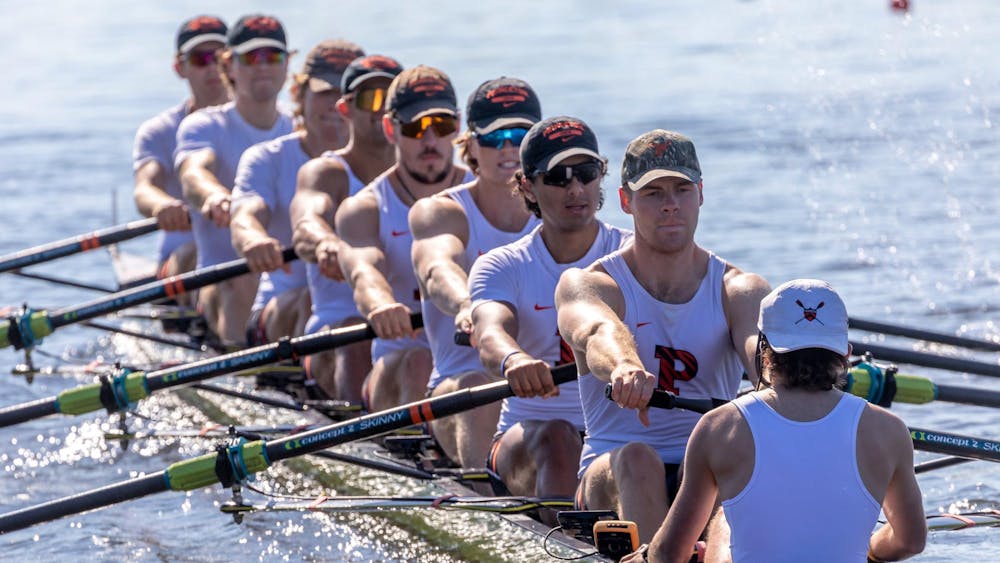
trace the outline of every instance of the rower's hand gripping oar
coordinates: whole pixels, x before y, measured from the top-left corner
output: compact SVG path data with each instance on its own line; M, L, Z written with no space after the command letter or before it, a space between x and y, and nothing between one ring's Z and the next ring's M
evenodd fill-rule
M101 382L82 386L64 391L55 397L51 397L0 409L0 428L55 414L77 415L106 409L110 412L122 411L156 391L193 383L225 374L313 354L322 351L374 338L376 334L366 322L357 325L325 331L292 339L283 339L277 342L187 364L146 373L138 371L121 373L113 378L103 378ZM411 318L414 328L422 326L422 317L414 313Z
M59 309L53 312L32 310L26 307L20 313L0 322L0 348L13 345L16 349L30 348L60 327L79 322L166 297L170 297L246 274L250 272L245 259L239 259L154 282L114 294L77 306ZM285 263L297 259L293 248L283 249L282 256Z
M99 230L38 246L0 257L0 273L25 267L49 261L132 239L160 229L155 217Z
M176 463L161 471L76 495L0 515L0 535L44 522L169 490L189 491L217 483L227 487L269 467L279 461L323 450L339 444L359 440L466 411L513 396L513 392L507 381L499 381L415 402L355 419L268 441L242 442L199 457ZM552 370L553 381L558 385L576 379L576 364L569 364Z

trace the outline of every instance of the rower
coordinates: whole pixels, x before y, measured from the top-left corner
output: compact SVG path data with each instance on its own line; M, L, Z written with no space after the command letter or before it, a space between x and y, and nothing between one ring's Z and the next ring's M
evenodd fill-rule
M559 330L576 355L586 432L579 473L581 480L577 498L581 508L615 510L623 519L637 522L641 540L648 541L666 514L688 437L699 417L695 412L676 410L649 412L646 406L655 387L686 397L734 399L744 370L755 381L756 316L760 301L770 288L764 278L742 271L693 241L703 197L701 173L693 142L682 134L656 129L633 140L626 149L619 192L622 209L633 217L634 243L582 270L570 269L562 277L556 291ZM614 403L604 397L604 387L612 383ZM546 136L556 139L568 133L554 130Z
M684 460L684 478L678 497L648 549L649 561L687 561L691 554L682 547L693 545L719 497L725 514L712 524L706 553L712 560L753 561L866 561L887 561L901 560L923 551L927 532L921 493L914 474L912 441L908 429L896 415L836 388L849 368L848 315L842 299L827 283L817 280L795 280L779 286L762 301L760 311L758 360L766 387L705 414L693 430ZM881 511L886 515L887 524L871 535ZM633 555L631 561L643 561L642 555Z
M231 235L233 247L240 256L246 258L251 271L261 276L246 329L247 346L255 346L273 342L282 337L302 335L310 307L305 267L299 260L283 264L281 249L292 245L292 227L288 209L294 196L299 168L309 160L343 145L345 124L336 109L336 103L341 95L340 84L343 73L352 60L365 54L360 46L344 40L326 40L315 46L308 54L301 73L294 74L291 89L297 123L295 132L251 147L245 151L239 162L232 199Z
M484 82L470 95L467 105L468 130L457 139L460 155L476 176L475 180L414 204L408 217L413 237L413 264L422 295L421 308L433 359L433 367L427 390L432 397L491 382L493 378L484 370L475 349L454 343L455 330L471 332L471 301L468 286L468 271L477 258L492 249L520 239L534 229L538 221L511 188L514 173L519 167L518 146L528 128L541 119L540 101L534 91L524 80L502 77ZM435 438L449 458L465 467L480 467L487 455L491 436L495 431L501 405L493 404L434 421L432 427Z
M347 146L337 151L329 151L305 164L299 171L296 192L290 209L296 253L305 261L311 304L311 314L304 328L307 334L363 322L354 303L350 286L346 283L338 261L340 239L333 230L334 215L344 199L357 193L395 162L395 149L388 141L382 129L386 95L391 80L402 71L402 66L389 56L371 55L354 60L343 73L336 109L348 124L349 138ZM330 398L360 403L363 380L371 368L371 341L364 341L307 357L303 362L309 378Z
M351 286L358 311L371 325L377 337L372 344L372 370L365 383L368 410L377 411L420 399L424 396L431 369L431 356L424 333L413 328L409 314L419 310L420 293L411 258L412 235L406 219L411 206L417 201L474 178L468 170L453 163L453 142L459 129L457 101L451 81L445 73L435 68L420 65L403 71L392 80L387 95L387 105L382 124L386 137L395 148L395 163L356 195L346 199L336 212L336 231L343 241L338 258L344 275Z
M188 84L190 98L144 122L136 133L133 150L134 198L137 209L143 216L156 218L161 231L158 253L159 277L164 278L191 270L195 267L196 254L188 206L183 200L180 182L173 165L177 128L186 116L204 107L222 104L229 100L229 92L220 74L218 56L226 41L227 27L222 20L214 16L200 15L185 21L178 30L176 37L176 52L173 64L174 72Z
M235 181L237 166L244 151L251 146L292 132L292 117L276 105L286 75L288 55L284 28L275 17L256 14L242 17L228 33L226 49L222 55L223 75L233 89L234 100L223 105L207 108L185 117L178 131L175 164L186 200L197 212L191 215L198 256L197 267L202 268L238 258L230 240L230 215L231 189ZM198 304L212 331L226 344L241 344L257 285L257 276L251 273L199 291Z
M475 262L469 275L473 326L482 365L493 375L506 378L516 396L504 401L486 467L497 473L511 494L541 497L571 497L575 491L584 424L577 381L555 386L549 368L574 361L572 352L559 335L553 297L561 273L570 268L583 268L631 241L631 233L598 220L596 214L605 200L600 182L606 173L606 159L600 156L596 135L583 121L569 117L554 117L537 124L529 130L520 147L521 169L515 174L516 184L525 205L542 223L524 238L486 253ZM552 127L577 134L553 140L547 139L543 132Z

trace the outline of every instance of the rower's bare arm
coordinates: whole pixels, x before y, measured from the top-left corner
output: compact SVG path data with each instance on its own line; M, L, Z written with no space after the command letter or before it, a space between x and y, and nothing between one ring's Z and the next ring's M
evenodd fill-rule
M620 289L611 277L597 265L584 270L570 269L563 274L557 287L555 302L558 314L558 324L560 333L574 351L581 372L588 371L598 378L612 384L612 397L621 407L638 409L639 418L644 425L648 425L648 403L657 382L656 376L644 370L633 336L622 320L625 314L625 303Z
M181 163L178 172L185 198L193 208L218 226L229 226L230 189L220 183L215 174L216 166L216 159L214 151L210 149L203 149L192 153Z
M270 222L271 210L260 196L250 195L241 197L234 207L230 224L232 245L238 254L247 259L250 270L255 273L270 272L283 268L290 273L290 266L282 261L280 243L267 233L267 226Z
M296 191L290 209L291 220L293 227L293 241L297 254L304 260L318 264L323 274L339 281L345 280L337 262L341 242L333 228L335 212L348 193L348 178L340 163L332 159L321 157L311 160L301 167L298 173Z
M731 265L727 267L724 279L723 304L733 345L751 382L756 385L759 375L756 370L755 357L759 332L757 326L760 304L763 299L771 290L767 281L759 275L742 271Z
M335 226L343 242L339 254L340 267L352 288L358 311L366 318L380 338L397 338L414 334L407 305L397 302L385 275L385 255L378 235L379 225L378 206L373 194L368 191L363 191L356 196L345 200L336 213Z
M558 386L554 385L549 367L545 362L535 358L523 351L517 341L519 325L517 315L511 304L499 301L488 301L478 304L472 311L473 339L477 346L482 364L493 375L507 378L515 395L524 398L541 396L548 397L559 395Z
M648 560L658 562L687 562L691 557L691 551L709 520L718 494L718 488L710 457L712 451L720 451L717 437L725 434L725 425L718 429L719 423L708 413L698 422L688 442L683 464L683 478L677 497L671 506L666 518L649 545Z
M134 178L134 201L139 212L146 217L155 217L161 229L165 231L171 231L190 230L191 226L187 205L182 201L168 194L166 190L166 186L168 179L168 172L161 163L155 160L147 160L136 170Z
M417 201L409 212L409 225L413 235L412 256L414 269L425 299L429 299L437 308L446 314L458 317L461 312L464 318L455 318L461 329L468 331L472 328L468 313L471 302L468 287L468 275L462 264L468 233L467 219L460 205L450 198L432 197Z
M879 434L880 439L891 444L890 458L895 465L882 504L882 508L888 523L873 534L870 543L871 554L880 559L890 561L906 559L923 551L926 541L927 529L922 502L922 495L917 482L913 466L913 447L909 431L901 419L890 413L881 409L872 409L880 417L880 425L884 428Z

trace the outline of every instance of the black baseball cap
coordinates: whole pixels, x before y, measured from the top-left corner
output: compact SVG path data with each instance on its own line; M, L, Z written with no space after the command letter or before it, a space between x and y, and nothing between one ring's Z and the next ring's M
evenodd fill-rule
M260 14L242 16L229 31L227 38L227 47L237 54L243 54L258 48L271 47L287 51L285 31L280 21L276 17Z
M358 58L351 62L343 73L340 85L343 94L347 94L356 90L364 82L374 78L383 77L393 79L403 71L403 67L395 59L381 55L370 55Z
M434 114L458 115L457 98L449 77L441 70L423 65L403 70L391 83L387 96L387 112L400 122L405 123L412 122L421 117Z
M559 116L540 121L531 127L520 145L520 157L524 173L531 176L539 172L546 172L563 160L573 155L586 155L604 161L599 152L597 139L592 129L580 119L566 116Z
M622 186L637 191L655 179L663 177L678 177L699 185L702 179L700 166L693 142L690 138L678 133L657 128L640 136L630 142L626 150L621 172Z
M470 95L467 106L467 119L469 128L478 134L483 135L501 128L520 125L528 128L542 119L540 102L536 93L525 81L515 78L501 77L483 83Z
M352 61L365 55L363 48L352 42L341 39L323 41L312 48L308 54L301 74L308 78L309 88L315 92L322 92L340 88L343 74Z
M184 21L178 30L176 38L176 49L179 54L186 54L198 45L212 41L226 43L227 26L219 17L205 15L200 15Z

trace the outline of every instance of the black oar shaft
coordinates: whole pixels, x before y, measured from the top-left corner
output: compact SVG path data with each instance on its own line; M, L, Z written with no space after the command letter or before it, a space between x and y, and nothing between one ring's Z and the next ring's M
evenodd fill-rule
M6 427L26 422L32 420L59 413L59 401L52 398L46 398L34 401L0 409L0 427Z
M142 497L168 490L164 470L154 474L111 485L91 491L0 515L0 534L7 533L28 527L40 523Z
M918 474L938 469L949 467L974 461L976 460L954 456L949 456L921 463L914 466L914 472Z
M143 220L131 222L123 225L100 230L27 249L16 253L0 257L0 273L53 260L127 240L158 230L159 226L155 217Z
M946 357L938 355L887 347L875 344L852 341L853 354L859 355L869 351L878 360L903 363L959 372L975 374L993 377L1000 377L1000 366L977 361Z
M16 276L43 281L55 284L101 292L104 293L113 293L115 289L88 283L65 279L46 275L15 270L10 273Z
M939 384L936 386L937 394L937 400L972 405L990 407L1000 407L1000 390L973 388L944 385Z
M1000 461L1000 442L996 441L911 427L910 431L915 449L955 456L996 462Z
M894 325L870 320L860 319L851 317L849 321L849 327L865 331L905 337L943 344L985 351L1000 351L1000 343L970 338L913 328Z

